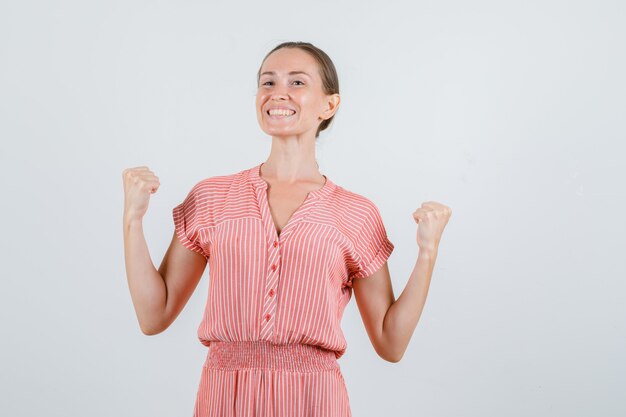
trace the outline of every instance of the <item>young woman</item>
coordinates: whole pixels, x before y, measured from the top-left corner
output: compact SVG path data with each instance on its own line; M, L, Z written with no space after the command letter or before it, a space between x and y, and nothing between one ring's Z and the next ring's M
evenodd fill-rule
M173 208L174 235L158 271L152 263L141 226L150 196L159 188L159 179L147 167L127 168L123 174L125 193L124 230L126 271L131 295L142 332L151 335L164 331L180 313L199 282L207 264L210 270L210 290L197 337L208 349L197 394L194 416L351 417L348 394L338 361L347 347L339 322L353 291L371 343L380 357L394 363L402 358L422 311L425 302L441 236L452 210L436 202L426 202L413 213L417 227L418 259L404 291L396 301L386 261L395 247L389 240L378 209L372 201L338 185L319 171L315 154L315 141L337 113L340 101L337 73L331 60L322 50L306 42L286 42L275 47L264 59L258 72L257 117L262 130L273 138L270 155L264 162L236 173L203 179L193 186L182 203Z

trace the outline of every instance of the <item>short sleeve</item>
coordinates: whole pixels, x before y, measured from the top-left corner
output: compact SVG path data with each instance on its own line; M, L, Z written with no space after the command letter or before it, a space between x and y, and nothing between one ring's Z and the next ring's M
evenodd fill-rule
M201 210L200 183L196 183L189 192L183 202L173 208L172 212L176 235L180 242L187 248L203 255L207 258L209 254L205 252L199 241L201 225L200 222L202 217Z
M388 259L393 251L394 247L393 243L389 240L379 211L376 206L372 204L365 219L355 242L356 262L356 268L350 274L349 279L368 277L380 269Z

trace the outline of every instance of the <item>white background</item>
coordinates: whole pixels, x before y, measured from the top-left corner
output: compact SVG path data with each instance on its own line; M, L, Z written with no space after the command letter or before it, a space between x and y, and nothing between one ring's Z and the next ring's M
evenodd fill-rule
M425 201L436 200L454 210L442 241L425 309L404 358L396 364L379 359L369 342L353 299L342 320L349 348L341 361L354 416L624 416L626 411L623 395L626 384L625 232L626 6L621 1L385 1L366 5L361 2L58 1L0 1L0 158L2 249L0 416L191 416L206 348L196 339L209 281L209 269L185 309L165 333L146 337L139 329L126 281L122 229L123 190L121 173L126 167L147 165L159 176L161 183L143 223L152 258L158 268L173 233L171 211L199 179L241 171L267 159L271 140L258 126L255 113L256 73L266 52L282 41L308 41L328 52L340 75L341 106L330 129L320 135L317 156L321 171L337 184L373 199L382 213L389 236L396 247L389 261L396 298L404 287L418 255L412 212Z

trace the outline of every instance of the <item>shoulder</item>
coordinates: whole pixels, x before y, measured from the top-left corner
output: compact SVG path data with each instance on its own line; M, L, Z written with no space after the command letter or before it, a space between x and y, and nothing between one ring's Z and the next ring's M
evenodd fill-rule
M381 222L381 217L380 212L375 202L369 197L337 185L329 200L330 206L334 208L334 212L340 218L338 219L343 226L344 231L349 235L358 234L366 225Z
M202 178L194 183L189 192L199 198L213 198L220 195L227 195L234 187L236 188L245 183L245 180L249 170L245 169L234 173L218 175Z
M335 199L334 203L339 205L343 209L348 211L351 215L364 216L368 216L378 212L378 207L372 199L362 194L352 191L338 185L334 194Z

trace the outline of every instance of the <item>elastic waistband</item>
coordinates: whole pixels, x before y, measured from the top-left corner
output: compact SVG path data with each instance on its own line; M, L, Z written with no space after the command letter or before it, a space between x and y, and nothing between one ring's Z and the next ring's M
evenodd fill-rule
M304 344L276 344L266 341L253 341L233 342L211 341L204 366L209 368L230 370L258 368L274 370L309 372L332 369L340 369L334 352L317 346Z

